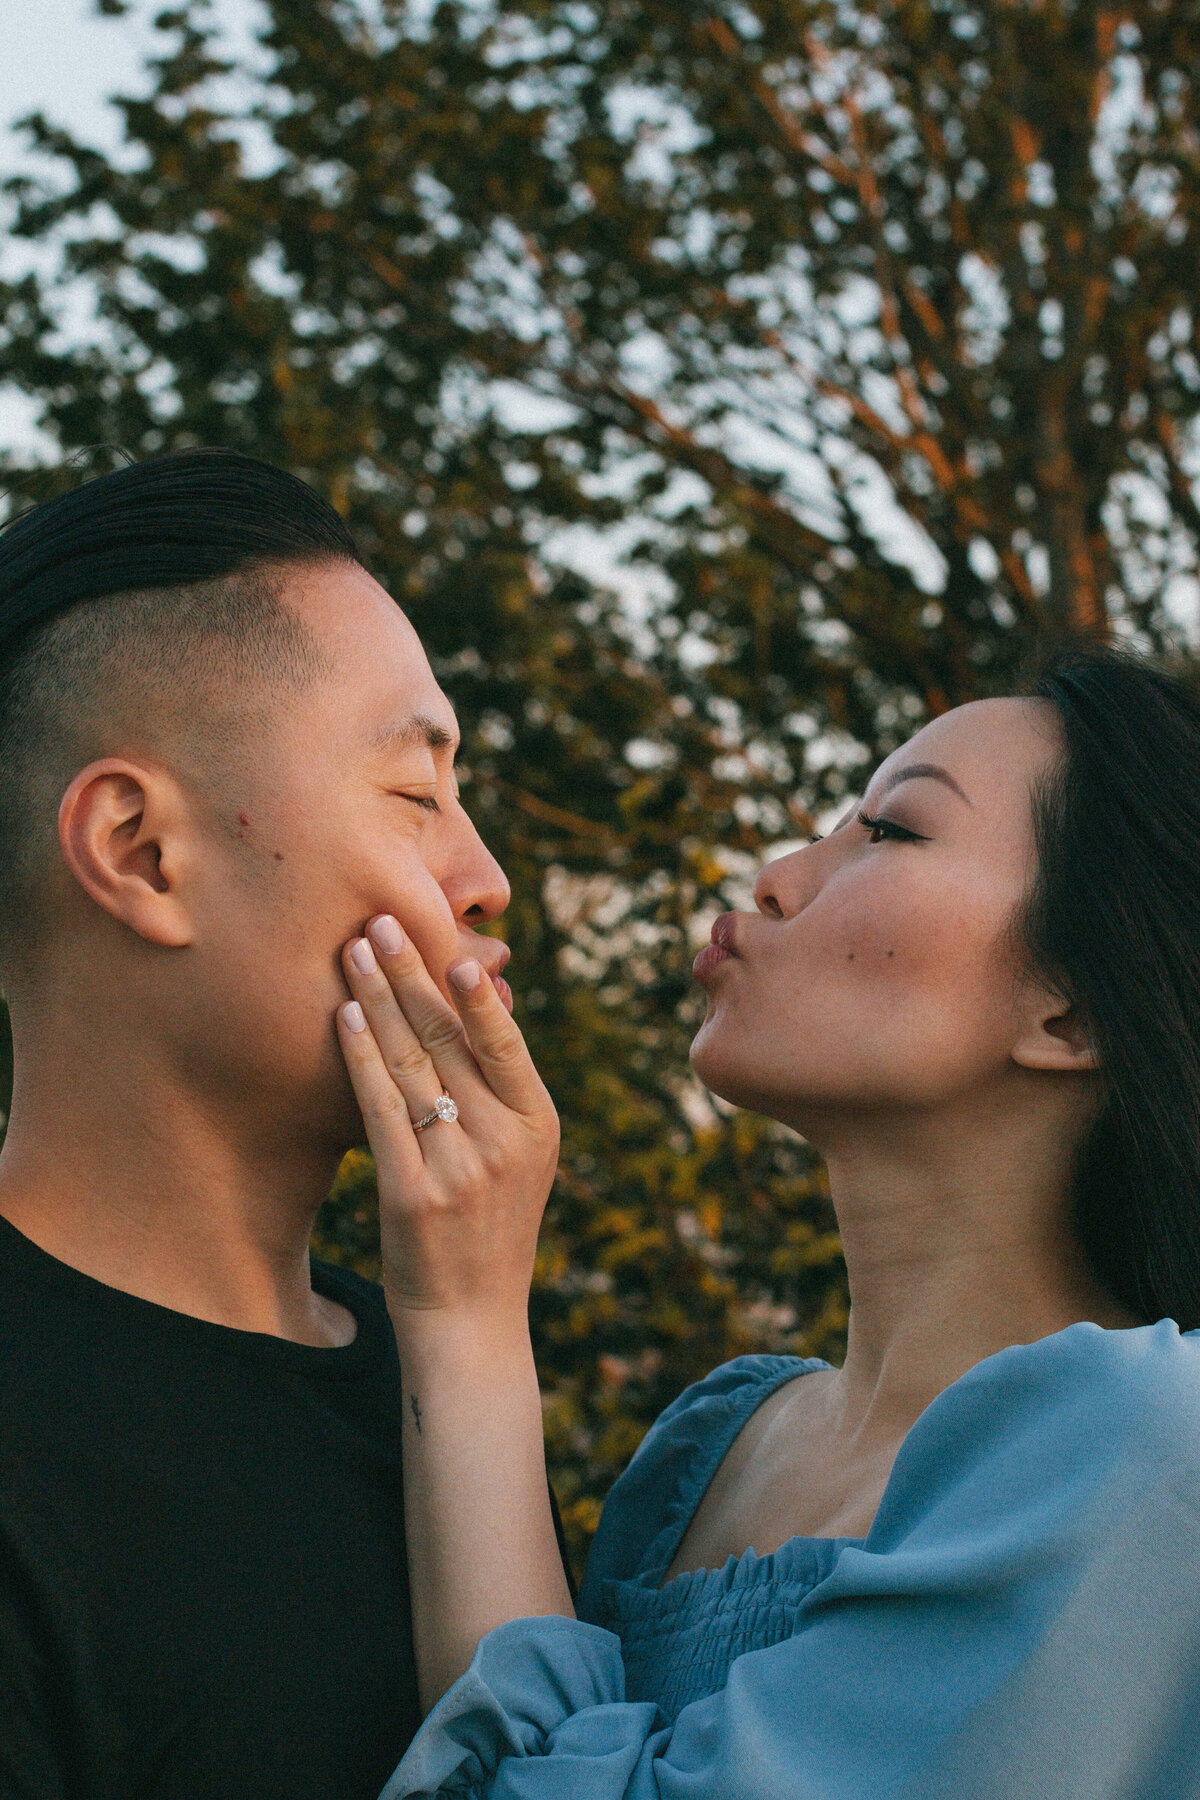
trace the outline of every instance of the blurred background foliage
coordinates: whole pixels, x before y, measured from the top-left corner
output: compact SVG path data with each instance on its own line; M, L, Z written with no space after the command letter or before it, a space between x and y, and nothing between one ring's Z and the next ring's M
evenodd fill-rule
M232 69L206 5L194 0L163 12L144 93L123 99L125 149L105 157L38 115L22 127L45 175L7 183L8 229L29 265L0 286L0 377L32 400L52 455L1 447L5 484L18 508L81 476L56 457L99 443L141 456L194 443L230 445L289 467L330 495L423 638L464 723L463 796L514 884L506 921L518 1015L564 1116L563 1162L543 1233L533 1304L553 1476L576 1549L585 1546L605 1491L657 1411L701 1371L747 1348L838 1355L847 1316L843 1271L819 1162L795 1137L711 1101L687 1073L686 1044L700 1014L687 967L717 910L746 902L759 863L862 788L871 763L947 704L1010 688L1032 650L1070 632L1117 633L1169 654L1190 649L1196 618L1200 0L881 0L869 8L820 0L265 0L259 57ZM354 1153L317 1222L320 1253L373 1273L378 1254L370 1160Z

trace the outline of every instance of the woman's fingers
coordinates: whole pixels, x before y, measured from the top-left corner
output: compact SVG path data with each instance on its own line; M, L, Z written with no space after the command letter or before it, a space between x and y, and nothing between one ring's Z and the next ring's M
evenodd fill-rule
M464 957L447 974L458 1012L448 1004L418 953L393 919L387 916L371 921L368 937L349 943L343 956L347 980L377 1040L388 1073L405 1098L414 1121L428 1112L444 1087L461 1107L486 1089L508 1109L529 1121L553 1109L519 1030L478 961Z
M355 999L361 1004L391 1079L402 1094L414 1121L428 1113L444 1087L461 1100L467 1087L481 1080L458 1017L435 987L415 949L396 930L384 935L384 943L400 946L377 953L370 938L356 939L347 946L342 960L347 980Z
M400 1179L410 1178L421 1169L421 1154L406 1101L390 1073L360 1003L355 999L338 1008L336 1031L372 1148L386 1173L386 1161L391 1160Z
M551 1104L520 1031L478 961L467 958L451 966L448 975L473 1057L492 1092L511 1110L526 1117L541 1113Z
M461 958L448 973L457 1013L392 921L376 919L369 936L346 945L342 961L354 999L338 1011L338 1033L379 1169L385 1277L394 1316L439 1307L524 1318L539 1223L554 1174L558 1142L556 1114L508 1012L476 959ZM431 1110L444 1085L462 1110L457 1123L434 1125L418 1138L412 1122Z

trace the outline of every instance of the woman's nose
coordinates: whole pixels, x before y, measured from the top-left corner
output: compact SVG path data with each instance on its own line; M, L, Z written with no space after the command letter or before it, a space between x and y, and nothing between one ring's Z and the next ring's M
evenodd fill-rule
M762 869L755 883L754 898L757 909L767 917L787 918L802 908L811 882L806 879L805 849L800 849L775 859Z

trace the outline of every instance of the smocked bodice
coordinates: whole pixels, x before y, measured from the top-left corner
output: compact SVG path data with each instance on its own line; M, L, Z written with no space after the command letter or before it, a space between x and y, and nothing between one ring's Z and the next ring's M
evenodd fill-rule
M751 1549L719 1568L685 1572L662 1586L663 1577L718 1466L753 1411L785 1382L829 1365L816 1360L752 1355L728 1364L691 1390L659 1419L619 1492L614 1492L592 1555L580 1603L580 1616L615 1633L621 1639L628 1699L655 1701L667 1718L725 1685L731 1663L747 1652L775 1645L792 1635L802 1601L830 1572L843 1547L860 1540L794 1537L773 1553L760 1556Z

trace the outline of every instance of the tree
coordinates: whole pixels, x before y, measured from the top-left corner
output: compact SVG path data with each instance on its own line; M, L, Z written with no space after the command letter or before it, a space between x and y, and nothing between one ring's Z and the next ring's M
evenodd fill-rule
M468 804L514 880L509 924L521 1018L566 1119L562 1174L547 1218L535 1302L554 1469L577 1535L649 1418L687 1379L739 1347L834 1349L846 1305L820 1170L805 1149L757 1120L712 1108L686 1076L685 1041L697 1014L685 979L695 919L740 896L755 858L851 791L863 767L944 706L1010 687L1032 641L1117 629L1163 649L1181 644L1178 608L1195 596L1199 160L1195 125L1200 9L1194 0L1106 7L1089 0L908 0L861 11L820 0L441 0L269 0L261 72L231 98L204 4L163 13L149 96L123 100L128 154L113 163L36 117L25 129L49 162L46 181L9 183L15 232L59 259L0 290L1 365L63 447L119 442L138 455L195 441L234 445L296 469L332 495L421 633L464 721ZM323 1244L370 1262L371 1171L351 1158L320 1224ZM615 568L608 589L585 572L603 554Z

